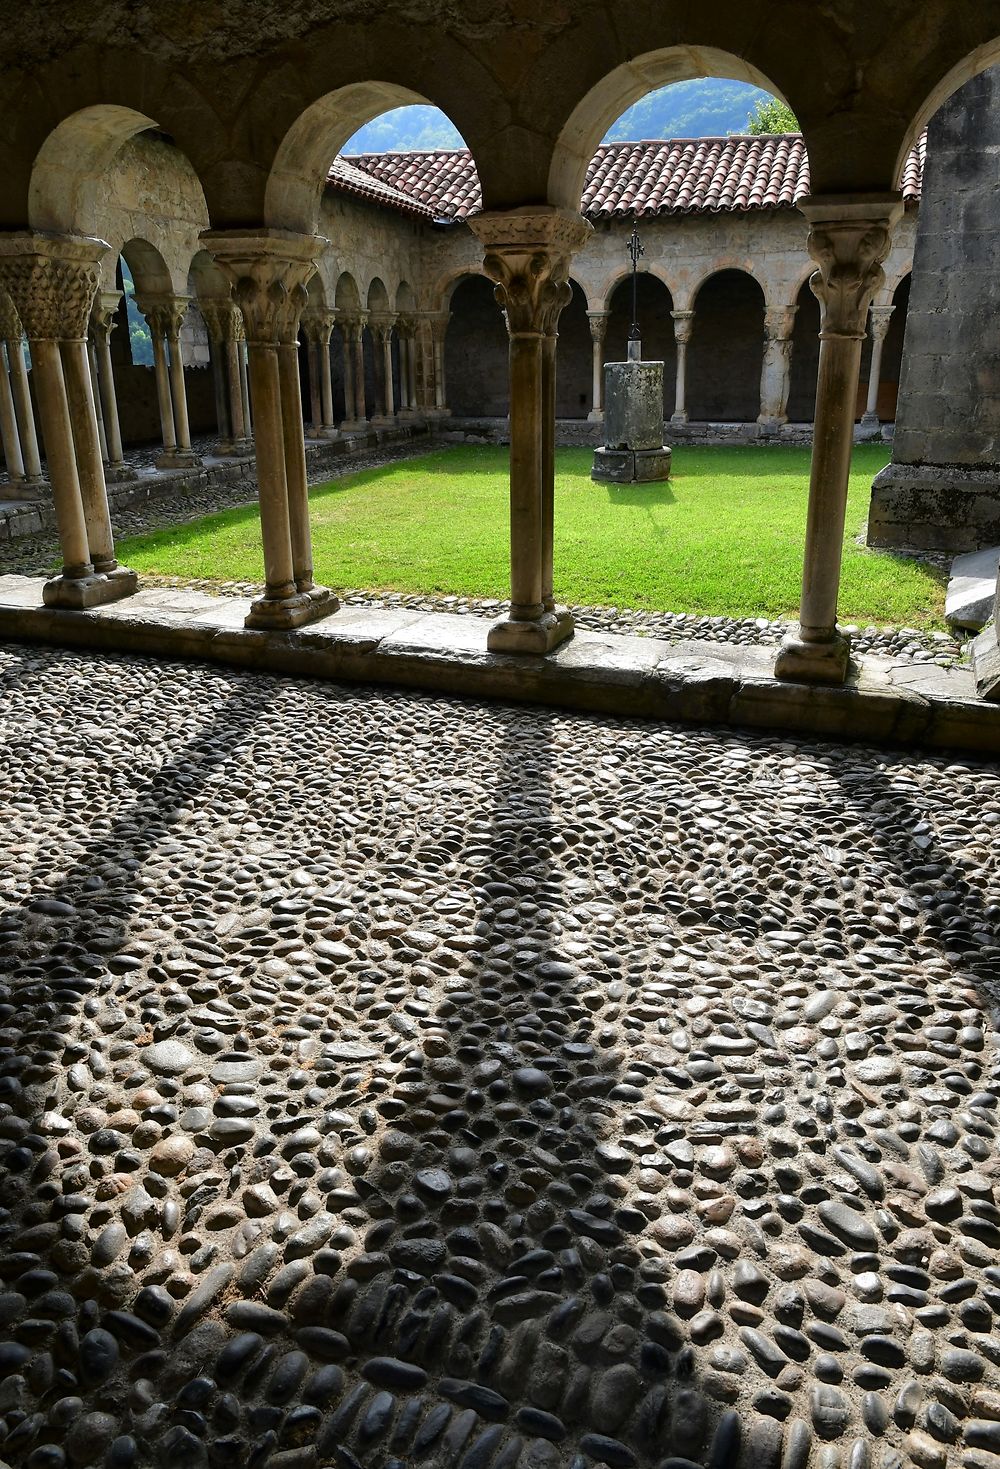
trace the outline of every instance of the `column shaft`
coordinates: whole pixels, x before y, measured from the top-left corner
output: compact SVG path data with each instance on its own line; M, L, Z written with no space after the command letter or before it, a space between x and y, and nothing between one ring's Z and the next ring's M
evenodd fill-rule
M238 346L238 372L242 414L246 438L251 441L255 438L254 417L256 409L254 400L253 410L251 403L251 381L248 365L249 350L246 342L240 342Z
M36 390L56 519L63 559L63 578L74 580L92 576L94 569L90 556L87 527L78 475L69 404L59 344L51 339L36 339L30 343L36 383Z
M314 585L309 516L307 477L297 342L280 343L278 350L283 434L293 578L297 592L309 592Z
M226 360L226 374L229 398L229 412L234 442L242 443L248 438L248 434L244 412L244 399L242 390L241 355L241 343L234 337L228 337L225 344Z
M353 344L354 356L355 418L360 427L367 426L367 416L363 328L356 332Z
M392 353L392 332L390 328L385 330L382 341L383 353L383 362L385 409L386 416L390 419L394 419L396 410L394 396Z
M96 348L99 391L102 405L104 426L107 445L109 469L122 469L124 461L116 391L110 345L110 331L97 330Z
M229 452L232 447L233 437L229 411L224 346L221 340L214 338L210 342L210 355L213 380L214 401L220 452Z
M248 375L255 407L255 430L258 489L265 568L266 600L276 601L294 596L296 591L293 561L285 463L284 431L281 398L281 380L277 346L255 342L249 345Z
M320 359L322 349L319 341L314 338L308 342L308 371L310 395L311 428L314 436L319 437L322 433L322 396L320 376L321 372Z
M98 383L97 355L95 346L91 341L88 345L88 353L92 394L95 408L101 452L103 461L106 465L108 461L108 447Z
M345 330L342 334L344 351L343 356L345 415L345 423L350 424L354 418L356 410L356 399L354 381L355 361L353 347L353 341L349 332Z
M25 474L12 391L4 349L0 346L0 433L8 474L12 482L16 484L24 480Z
M96 572L108 573L117 567L93 392L88 345L84 339L64 341L61 345L62 364L72 428L79 485L87 530L90 559Z
M544 611L542 596L542 472L543 464L541 366L542 360L542 337L537 333L511 334L509 347L510 415L510 538L511 560L511 619L518 621L538 619Z
M320 346L321 389L322 405L322 428L326 434L334 433L336 428L334 415L330 350L330 338Z
M554 571L554 507L557 334L552 333L544 336L541 342L541 381L540 385L541 435L541 597L545 611L555 612L553 585Z
M11 381L26 476L29 480L41 480L42 469L27 372L24 360L22 340L6 342L7 347Z
M165 340L161 333L151 330L158 405L161 424L161 434L164 451L172 454L176 449L176 441L170 385L169 370L166 357Z
M182 354L180 344L179 333L173 332L168 336L169 354L169 370L171 394L176 435L177 448L180 453L191 455L191 443Z

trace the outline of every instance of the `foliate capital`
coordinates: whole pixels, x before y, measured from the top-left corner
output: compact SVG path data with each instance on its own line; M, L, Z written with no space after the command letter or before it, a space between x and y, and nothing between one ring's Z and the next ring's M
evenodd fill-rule
M496 299L506 313L509 331L513 334L553 335L561 312L573 295L568 276L572 257L583 245L591 232L591 226L577 214L570 211L529 206L522 209L481 214L467 221L485 248L483 271L496 284Z
M21 322L10 296L4 291L0 291L0 340L11 343L19 343L23 338L24 333Z
M302 313L301 324L302 331L309 343L323 347L327 346L336 321L336 312L319 308L308 308Z
M877 306L873 304L870 310L870 328L873 339L880 341L884 341L889 329L895 306L890 304Z
M358 312L352 313L345 313L341 312L338 317L338 322L342 330L345 341L356 342L361 340L362 334L368 319L366 314Z
M770 343L788 341L792 336L797 309L797 305L769 307L765 310L764 324L766 340Z
M122 293L118 291L99 291L91 311L91 325L95 333L107 339L110 335L114 327L116 316L122 297Z
M681 345L688 345L693 331L695 313L693 309L689 310L672 311L671 316L674 323L674 332L675 342Z
M602 344L605 340L610 313L606 311L588 311L587 315L592 339L595 344Z
M891 246L893 228L903 209L898 196L878 196L874 198L832 199L814 195L799 205L810 224L807 249L818 266L809 283L821 306L821 337L864 338L871 299L885 279L882 264Z
M257 345L272 346L295 343L302 311L308 304L307 283L316 270L316 263L327 241L321 237L280 230L203 231L201 239L233 286L235 300L242 313L248 342Z
M140 298L136 296L136 304L146 319L152 333L174 341L179 334L184 316L191 298L168 295L145 294Z
M101 278L100 263L110 247L105 241L81 236L19 232L0 236L0 284L8 293L30 340L81 340L86 338L92 308Z

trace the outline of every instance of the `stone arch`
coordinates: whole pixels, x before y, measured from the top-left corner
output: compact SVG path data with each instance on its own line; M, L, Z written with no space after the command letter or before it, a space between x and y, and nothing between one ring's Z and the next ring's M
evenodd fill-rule
M912 278L912 271L905 271L897 282L890 299L894 309L884 343L881 364L877 411L881 422L891 422L895 420L898 400L899 387L905 343L906 326Z
M335 306L340 311L359 311L361 307L361 297L354 277L349 271L343 271L338 278L335 289Z
M674 325L671 313L675 308L673 294L661 275L651 270L643 270L638 273L637 287L639 324L642 333L643 355L647 360L662 360L664 364L663 375L664 412L667 417L673 410L676 374L676 351ZM603 347L604 361L625 361L632 316L631 303L631 273L618 274L615 285L606 298L605 308L609 313Z
M385 285L379 276L374 276L369 284L367 294L367 311L379 314L388 314L390 310L390 298Z
M909 155L933 116L954 92L977 75L1000 63L1000 35L974 49L955 64L932 87L916 110L903 136L896 159L894 179L898 188Z
M396 82L370 80L350 83L320 96L300 113L279 143L270 168L264 194L264 219L268 225L311 233L318 230L322 193L330 164L357 130L386 111L412 104L440 105L414 89Z
M556 139L549 169L547 195L549 203L567 209L578 210L588 167L602 137L622 113L650 92L675 82L702 77L715 77L749 82L781 97L781 90L756 66L747 59L715 47L676 45L646 52L611 69L577 102Z
M631 281L631 268L622 268L617 266L595 293L594 310L610 310L612 298L624 282ZM671 299L672 303L676 301L679 294L675 284L657 261L643 262L639 273L640 277L649 276L663 285Z
M759 280L748 270L726 267L709 272L700 282L692 298L693 320L687 359L687 411L691 420L731 422L756 422L760 408L760 384L763 359L765 295Z
M411 312L417 309L417 301L415 293L409 283L404 279L399 284L396 291L394 308L397 314Z
M586 419L592 405L592 341L588 316L588 301L586 291L577 279L571 277L572 297L560 314L558 330L556 394L556 418Z
M797 309L792 334L788 406L787 410L789 421L796 423L811 423L814 416L819 350L820 304L810 286L811 270L800 283L795 299Z
M493 282L480 272L466 270L455 276L448 291L444 309L450 308L451 316L444 346L446 380L448 384L449 404L455 416L507 417L509 402L508 361L508 339L502 312L495 299Z

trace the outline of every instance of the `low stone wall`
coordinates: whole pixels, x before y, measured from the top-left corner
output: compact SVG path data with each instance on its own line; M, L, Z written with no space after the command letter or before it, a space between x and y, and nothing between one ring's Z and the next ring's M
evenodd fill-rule
M965 552L1000 544L1000 470L993 468L976 469L938 465L911 465L892 462L873 481L866 542L872 547Z
M684 442L724 444L796 443L812 444L812 424L785 424L778 435L764 435L756 422L737 423L694 421L680 426L665 420L663 442L669 445ZM437 436L446 442L508 444L510 439L509 419L496 417L454 417L443 422ZM604 424L582 419L558 419L556 423L556 443L558 447L601 446L604 442Z
M253 456L212 459L199 467L173 472L138 473L132 477L108 484L108 499L112 512L172 499L182 504L185 496L219 485L246 481L248 501L254 498L256 490L256 462ZM421 421L388 429L381 429L330 440L306 440L307 470L311 478L346 457L362 455L380 446L427 438L431 429ZM57 528L51 498L40 501L0 503L0 544Z

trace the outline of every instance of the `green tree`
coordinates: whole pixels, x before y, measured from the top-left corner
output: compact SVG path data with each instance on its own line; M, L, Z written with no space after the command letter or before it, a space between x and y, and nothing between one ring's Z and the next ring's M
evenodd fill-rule
M762 135L795 132L800 130L798 121L789 106L777 98L772 97L757 102L753 112L748 115L746 133L753 135Z

